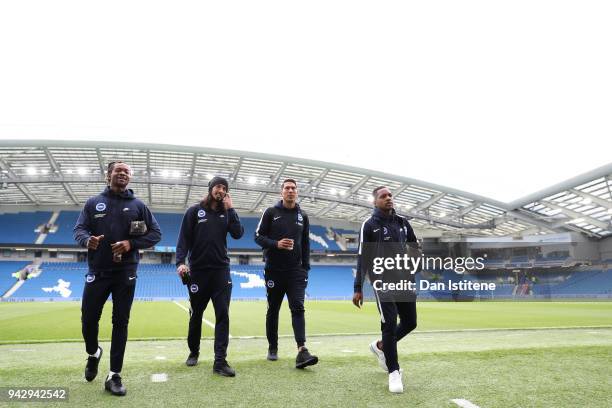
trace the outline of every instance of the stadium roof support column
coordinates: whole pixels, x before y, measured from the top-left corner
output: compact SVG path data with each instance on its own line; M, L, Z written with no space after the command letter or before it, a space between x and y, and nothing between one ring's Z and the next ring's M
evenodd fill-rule
M434 195L432 197L425 201L420 203L414 207L413 207L411 211L416 212L418 212L424 210L428 208L444 197L446 194L442 192Z
M229 177L229 181L231 182L235 182L238 174L241 168L244 158L243 156L240 156L238 162L237 162L234 170L230 176Z
M39 204L39 200L37 198L24 184L19 182L15 182L16 187L21 191L21 193L33 203L35 204ZM11 169L7 162L0 158L0 168L5 171L6 171L8 175L12 178L19 179L15 173Z
M146 162L147 174L148 180L146 184L147 184L148 204L150 207L152 204L152 195L151 186L152 170L150 166L150 149L147 149L146 154Z
M363 185L366 184L371 177L366 175L358 182L349 189L344 197L349 197L356 192L360 190ZM330 211L336 208L339 204L339 202L332 202L326 207L321 210L315 214L316 217L320 217L325 215Z
M318 186L323 180L326 177L330 170L329 168L325 168L322 172L313 179L306 189L307 194L312 192L312 191L318 187Z
M559 226L549 222L542 220L537 219L535 215L531 213L525 214L521 212L526 210L513 210L508 212L500 217L494 219L497 224L497 220L504 220L504 222L509 219L515 218L525 222L551 231L558 232L564 232L561 230L559 230Z
M189 181L185 196L184 205L185 209L188 205L192 187L193 186L194 176L196 165L197 159L197 155L198 154L194 153L192 158L192 162L191 164ZM147 156L148 158L148 153Z
M276 184L281 176L284 172L288 164L287 162L284 162L270 180L268 187L271 188ZM261 203L267 194L267 192L261 192L249 209L250 212L254 212Z
M103 179L105 178L106 174L106 166L100 150L101 149L97 148L95 149L98 159L99 167L100 169L100 173Z
M550 208L559 210L570 218L575 219L579 218L592 225L596 226L605 230L611 227L608 223L593 218L587 215L577 212L547 201L541 201L542 204Z
M320 217L324 215L338 206L340 204L337 202L331 202L328 206L322 209L315 214L315 217Z
M600 206L608 209L612 209L612 202L588 193L573 189L570 190L570 192L586 199L589 199L594 203Z
M481 203L477 201L472 204L465 207L464 207L456 213L457 218L458 217L462 217L466 215L470 212L474 210L480 206L482 204Z
M55 173L55 174L60 175L60 169L57 163L47 147L44 147L44 151L47 158L51 166ZM79 202L71 188L68 183L62 182L61 184L64 189L71 199L76 206Z

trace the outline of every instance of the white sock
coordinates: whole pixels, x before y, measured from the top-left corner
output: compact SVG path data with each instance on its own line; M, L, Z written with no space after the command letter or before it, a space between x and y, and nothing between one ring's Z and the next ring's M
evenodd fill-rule
M106 380L108 381L114 374L120 374L118 373L114 373L116 372L109 371L109 373Z
M100 358L101 350L99 346L95 354L89 355L96 358Z

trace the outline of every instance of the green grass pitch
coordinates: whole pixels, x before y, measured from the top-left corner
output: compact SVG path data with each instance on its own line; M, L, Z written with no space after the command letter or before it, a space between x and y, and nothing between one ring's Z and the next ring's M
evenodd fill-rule
M83 378L85 355L80 333L80 304L71 302L29 303L0 303L0 387L67 387L70 401L54 404L59 407L120 405L139 406L217 406L232 407L279 406L364 406L457 407L450 400L460 398L482 407L607 407L612 399L612 302L530 302L418 303L419 328L399 343L400 364L404 370L405 394L392 395L387 392L387 376L378 366L366 347L379 334L379 319L375 304L366 303L361 311L345 301L315 301L306 303L308 347L321 358L319 365L303 370L294 369L295 348L286 301L281 313L279 362L265 361L267 344L264 337L265 302L232 302L228 361L237 371L237 378L220 378L212 374L212 329L204 323L200 365L190 368L183 364L188 353L185 340L188 317L184 302L135 302L130 321L130 330L123 375L128 394L125 398L112 397L103 392L103 378L108 370L111 306L108 302L100 324L100 337L105 351L98 378L89 384ZM167 382L151 382L151 374L167 374ZM24 404L0 400L0 406L20 406ZM211 304L204 317L214 323Z

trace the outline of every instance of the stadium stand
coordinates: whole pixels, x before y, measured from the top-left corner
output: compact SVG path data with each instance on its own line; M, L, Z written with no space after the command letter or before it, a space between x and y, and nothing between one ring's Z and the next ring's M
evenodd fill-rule
M158 246L167 246L174 247L176 246L179 233L182 221L183 215L175 213L154 213L154 215L159 224L162 231L162 240L158 244Z
M43 243L46 244L67 244L71 245L74 244L73 235L73 230L80 213L77 211L61 211L58 217L54 223L57 229L53 232L50 232Z
M341 250L340 248L334 240L327 237L328 233L326 228L321 226L315 225L310 225L310 232L311 250L316 251L329 251L327 250L337 251Z
M4 293L14 285L16 279L12 274L22 269L29 264L29 262L23 261L0 261L0 295Z
M40 265L42 272L39 276L27 280L24 285L11 297L23 299L54 299L58 300L80 298L83 290L87 268L87 263L47 262ZM140 299L170 299L187 297L186 289L176 275L175 266L170 264L141 264L139 267L135 298ZM353 275L351 266L315 266L310 270L307 297L313 298L328 299L350 298L352 294ZM233 284L232 299L265 299L265 283L263 279L263 265L232 265L231 270Z
M564 296L565 295L577 296L582 295L599 295L612 294L612 270L594 270L572 273L565 281L555 284L539 283L533 285L534 294L539 295Z
M34 230L39 226L48 222L53 212L41 211L36 212L12 213L0 214L0 224L2 227L0 230L0 242L7 244L34 244L39 234Z
M241 217L241 222L244 228L244 233L243 237L239 240L235 240L228 235L227 240L228 248L233 249L255 249L259 250L260 248L254 241L255 232L258 224L259 223L259 219L252 217Z
M78 263L58 262L56 263L42 263L39 268L42 272L39 276L29 278L19 290L13 294L12 298L25 298L32 299L41 298L56 299L79 297L81 296L84 284L84 276L87 270L87 263Z
M534 266L545 266L549 267L560 266L564 265L566 261L567 261L571 258L567 256L552 256L548 257L540 255L536 256Z
M12 229L20 232L17 241L10 241L16 237L3 228L4 235L0 235L0 242L13 243L32 243L36 240L37 234L33 232L37 226L48 221L52 213L48 212L5 214L0 216L0 222ZM73 230L79 215L79 211L61 211L55 223L56 230L47 235L44 244L51 245L74 245ZM163 233L161 242L157 246L170 247L175 247L177 242L183 215L178 213L154 213ZM228 248L233 249L250 249L259 250L260 248L254 241L255 232L259 219L252 217L240 217L245 230L243 237L239 240L235 240L228 235ZM327 237L327 231L325 227L317 225L311 225L311 251L340 251L341 249L334 240ZM31 237L28 231L32 231Z
M495 292L483 291L419 291L419 298L445 300L457 297L463 300L499 298L519 297L604 297L612 295L612 270L599 269L584 271L578 271L574 269L564 273L542 274L534 273L538 278L536 284L524 276L518 284L509 283L499 276L493 277L485 275L481 276L458 274L452 271L440 271L428 272L425 276L420 271L416 276L417 285L424 279L444 282L466 280L477 282L496 282ZM29 278L11 297L18 299L63 299L80 298L84 284L84 277L87 271L87 263L65 262L45 262L40 265L41 276ZM136 299L170 299L186 297L185 289L176 275L175 266L171 264L144 264L139 265ZM310 270L307 297L313 299L348 299L352 296L353 274L354 267L350 265L327 266L317 265ZM232 265L231 270L233 285L232 298L237 299L265 299L265 289L263 275L263 265ZM5 291L15 282L12 273L26 266L29 262L15 262L5 261L0 263L0 289ZM364 288L366 297L372 297L371 287L368 283Z

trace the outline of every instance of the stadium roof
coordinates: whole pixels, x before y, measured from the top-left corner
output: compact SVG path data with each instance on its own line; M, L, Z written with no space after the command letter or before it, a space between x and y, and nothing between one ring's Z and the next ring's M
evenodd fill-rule
M419 180L330 163L233 150L149 144L29 140L0 140L0 211L28 210L52 206L79 206L104 188L103 176L107 162L120 159L132 165L134 176L131 186L139 197L153 208L180 211L199 200L206 193L208 180L215 174L228 177L235 207L242 212L258 213L278 200L280 182L287 177L298 180L300 191L300 205L314 218L353 222L362 221L371 210L371 191L375 186L388 185L394 193L398 213L411 217L415 228L437 229L448 235L487 236L529 235L568 231L578 231L597 238L612 235L612 163L511 203L507 203Z

